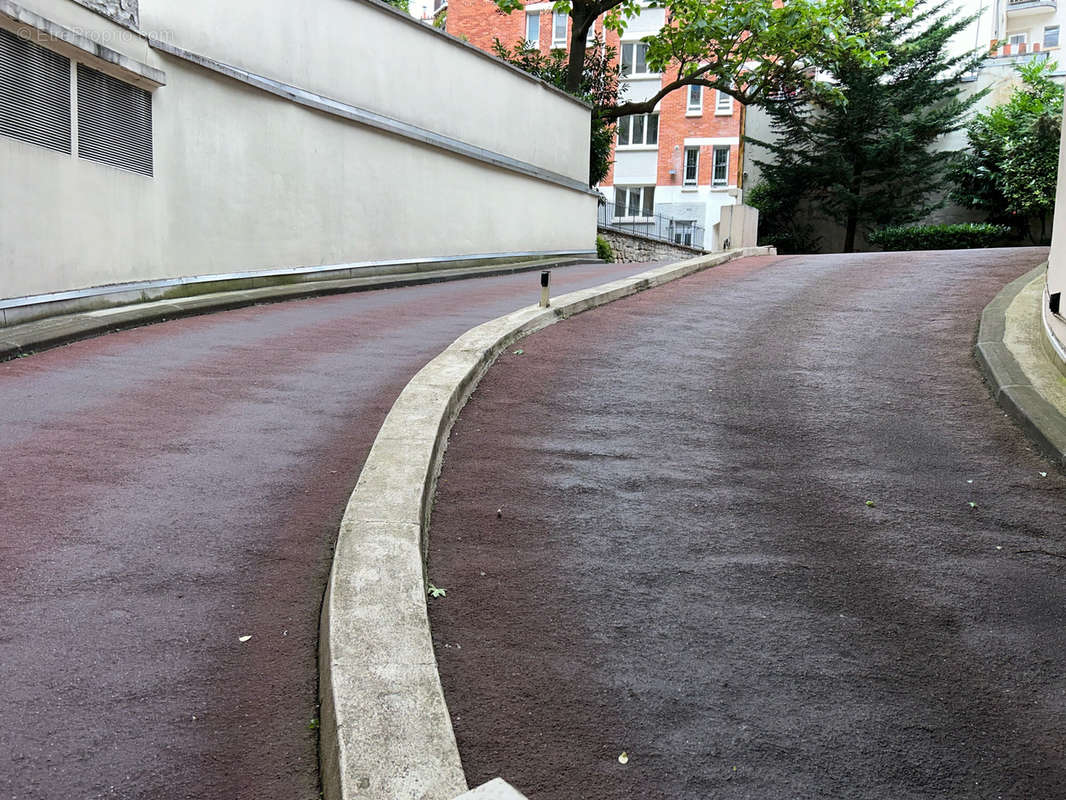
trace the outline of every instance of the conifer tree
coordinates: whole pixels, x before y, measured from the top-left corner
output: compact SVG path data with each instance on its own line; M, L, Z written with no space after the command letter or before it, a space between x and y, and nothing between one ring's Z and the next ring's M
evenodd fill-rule
M631 20L650 8L664 9L666 24L656 33L640 38L647 48L643 57L649 70L667 75L653 96L595 108L597 117L609 122L625 116L652 112L665 95L692 85L727 93L744 105L760 104L766 94L786 82L806 83L802 62L814 53L845 55L862 62L879 59L862 37L853 35L847 28L847 9L855 0L651 0L553 0L552 10L569 14L571 23L568 51L563 57L567 71L564 86L568 92L577 93L582 85L590 30L600 17L606 29L622 34ZM908 13L916 0L862 0L867 9L877 8L877 13ZM502 13L525 12L526 0L493 0Z
M877 15L861 0L850 5L848 24L852 33L886 56L882 60L854 59L845 51L812 55L807 62L820 80L773 99L766 107L777 137L773 143L752 141L770 151L773 160L757 161L763 172L763 182L748 200L763 210L763 232L779 236L801 230L813 214L825 216L844 227L842 251L853 252L859 231L874 225L903 224L921 219L942 202L939 197L946 185L945 172L955 153L931 149L943 136L962 127L967 112L983 94L966 95L961 78L979 65L979 54L950 55L948 41L971 21L958 15L946 2L919 5L912 14Z

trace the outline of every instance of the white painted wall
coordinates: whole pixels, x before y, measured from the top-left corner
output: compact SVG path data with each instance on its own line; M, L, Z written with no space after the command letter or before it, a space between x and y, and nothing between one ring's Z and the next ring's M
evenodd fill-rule
M1060 144L1054 225L1047 277L1047 293L1066 292L1066 127L1064 127ZM1045 322L1059 353L1066 353L1066 321L1050 314L1045 302L1044 309Z
M658 33L666 23L666 13L664 8L649 8L645 6L641 8L640 13L627 21L626 28L621 37L622 41L633 41L638 40L644 36Z
M621 185L653 185L657 183L658 149L654 147L629 150L620 148L616 151L614 169L614 183Z
M224 0L140 0L142 29L164 31L181 47L343 102L389 116L585 181L588 177L588 138L577 134L591 123L588 110L566 96L506 68L492 69L485 55L434 30L429 31L379 7L356 0Z
M109 41L109 45L167 72L167 83L154 94L155 178L149 178L0 136L0 299L124 282L263 269L494 253L590 250L594 246L596 199L587 194L458 156L307 109L154 50L111 23L66 0L22 0L26 8ZM525 99L524 116L490 105L473 114L434 112L447 121L449 134L468 141L483 135L486 119L495 134L521 144L529 137L530 119L553 120L552 142L565 154L532 163L578 176L586 171L589 115L582 107L448 41L427 29L372 10L365 22L383 42L420 34L413 43L437 53L436 75L465 74L467 96L478 96L478 86L500 86ZM408 51L379 55L402 76L409 67ZM259 36L254 26L234 33L249 52ZM390 78L381 64L362 79L366 86ZM311 69L297 48L292 55L299 69ZM403 92L396 90L391 109L403 111ZM279 59L273 77L288 78ZM325 37L324 22L311 26ZM145 12L160 4L141 1ZM177 33L172 43L185 45Z

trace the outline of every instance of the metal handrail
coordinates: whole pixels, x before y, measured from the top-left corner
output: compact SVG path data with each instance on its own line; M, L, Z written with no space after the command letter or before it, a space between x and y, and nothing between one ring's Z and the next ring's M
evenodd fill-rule
M615 203L607 201L600 204L598 211L598 225L602 228L702 250L706 241L705 228L690 220L682 220L655 213L647 215L637 208L630 209L623 207L619 210Z

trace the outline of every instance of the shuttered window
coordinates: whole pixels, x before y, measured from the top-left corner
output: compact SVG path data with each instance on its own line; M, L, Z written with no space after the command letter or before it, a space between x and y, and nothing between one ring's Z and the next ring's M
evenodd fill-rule
M78 151L80 157L101 162L151 176L153 172L152 122L152 98L151 93L78 63L77 86L78 108Z
M69 154L71 150L70 60L65 57L0 28L0 134Z

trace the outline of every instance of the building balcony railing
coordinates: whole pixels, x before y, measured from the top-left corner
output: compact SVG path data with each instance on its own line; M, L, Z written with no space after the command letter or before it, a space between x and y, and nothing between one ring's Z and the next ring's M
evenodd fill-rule
M1054 11L1057 7L1057 0L1008 0L1006 10L1008 14L1017 16Z
M1052 49L1057 50L1059 46L1057 41L1050 44L1038 42L1024 43L1017 43L1013 44L993 41L990 47L989 55L993 58L1015 57L1045 53Z
M702 250L704 249L705 229L692 221L676 219L658 214L645 214L642 209L619 207L613 202L600 203L598 214L598 225L602 228Z

